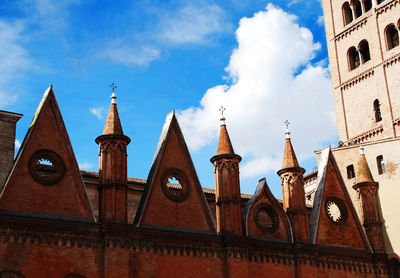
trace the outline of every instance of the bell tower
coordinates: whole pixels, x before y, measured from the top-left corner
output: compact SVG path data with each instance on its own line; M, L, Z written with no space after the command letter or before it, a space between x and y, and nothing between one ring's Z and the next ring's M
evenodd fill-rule
M130 138L124 135L121 124L117 108L116 99L117 98L114 92L115 87L112 83L113 92L111 98L111 104L104 129L102 135L96 138L96 142L99 146L99 221L127 223L127 146L130 142Z

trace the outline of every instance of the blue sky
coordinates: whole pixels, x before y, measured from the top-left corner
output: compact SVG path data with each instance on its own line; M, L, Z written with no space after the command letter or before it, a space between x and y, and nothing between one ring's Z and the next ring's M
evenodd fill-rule
M275 196L281 197L280 181L276 174L281 162L284 143L284 119L291 122L292 140L302 166L310 172L316 165L313 151L337 142L321 4L320 0L264 1L101 1L1 0L0 8L0 109L24 114L17 127L17 139L22 142L30 122L46 88L52 83L78 162L82 169L98 171L98 147L94 140L102 132L110 101L111 90L108 85L113 82L117 85L118 107L125 134L133 140L128 148L128 175L146 179L166 115L175 109L203 187L214 187L213 168L209 160L215 153L218 134L218 106L226 106L227 125L236 152L244 157L241 164L242 192L253 193L258 179L265 176Z

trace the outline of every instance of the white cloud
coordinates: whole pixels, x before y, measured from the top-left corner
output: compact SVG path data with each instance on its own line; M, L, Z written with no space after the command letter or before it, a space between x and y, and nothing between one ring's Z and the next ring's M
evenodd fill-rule
M217 4L199 6L199 5L188 4L179 9L165 14L160 21L160 37L165 42L173 44L202 44L209 43L212 37L218 34L224 33L230 29L231 25L227 22L225 12Z
M103 115L105 114L106 110L104 107L94 107L89 109L92 114L99 119L103 119Z
M78 163L79 169L84 170L89 170L93 168L93 164L92 164L89 162L86 161L84 162L81 163L81 162Z
M16 99L16 93L14 93L14 85L11 84L16 79L23 76L23 71L34 66L26 49L22 46L23 37L21 33L25 30L20 22L10 23L0 20L0 108L13 103Z
M324 67L311 64L311 60L320 47L320 43L314 43L312 34L309 29L299 26L296 22L296 17L285 12L269 3L265 11L260 11L250 18L242 18L236 33L238 46L233 52L226 70L232 84L213 87L206 92L200 103L200 107L192 107L179 113L179 119L189 147L193 150L197 150L215 140L218 135L218 108L223 104L226 108L227 125L236 152L245 158L241 168L241 174L245 177L253 177L280 168L284 143L284 122L287 118L291 122L292 140L299 160L314 156L313 150L319 148L324 141L331 140L336 135L335 128L330 79L328 69Z
M323 26L324 26L324 15L323 17L322 15L318 17L317 21L318 25Z
M21 146L21 142L17 139L15 139L15 149L19 149Z
M159 49L155 47L151 46L136 47L132 46L134 43L128 40L119 39L112 42L104 49L103 48L99 54L99 57L113 61L117 63L122 64L128 66L137 65L142 66L146 66L152 61L159 58L161 53Z

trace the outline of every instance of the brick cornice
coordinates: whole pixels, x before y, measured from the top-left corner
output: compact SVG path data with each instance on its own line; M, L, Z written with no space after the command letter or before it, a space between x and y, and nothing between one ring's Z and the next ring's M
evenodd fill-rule
M76 248L127 248L137 252L150 252L162 254L170 254L178 256L196 256L221 258L232 257L255 262L269 262L288 265L303 264L325 269L331 268L344 270L356 273L387 273L387 258L385 254L374 254L366 251L349 248L345 248L307 244L293 244L289 242L271 239L262 239L245 236L196 231L189 231L163 227L144 227L138 228L130 224L107 223L101 224L92 222L66 221L28 217L2 215L0 219L0 244L7 244L13 242L24 244L63 246L70 246Z

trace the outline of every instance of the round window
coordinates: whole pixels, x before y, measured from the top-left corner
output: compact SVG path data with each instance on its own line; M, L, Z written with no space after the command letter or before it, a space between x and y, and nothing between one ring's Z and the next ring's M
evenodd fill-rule
M254 216L254 220L257 227L261 230L266 233L273 233L277 230L279 223L278 216L274 209L270 206L266 204L261 204L253 211L255 211Z
M346 222L348 214L347 211L346 207L344 203L340 198L336 197L328 197L325 201L325 210L326 214L331 221L336 224L342 224Z
M39 183L43 185L51 185L55 184L60 181L63 177L65 172L65 167L61 157L54 152L49 150L39 150L34 153L30 158L29 163L29 170L33 178Z
M180 202L184 201L188 197L190 189L186 178L182 171L175 169L170 169L166 171L161 180L161 187L164 194L171 200L175 202Z

